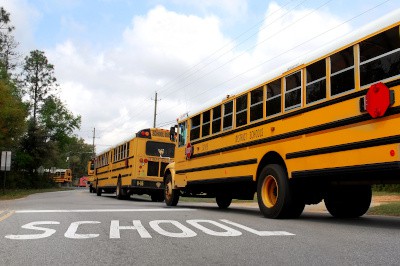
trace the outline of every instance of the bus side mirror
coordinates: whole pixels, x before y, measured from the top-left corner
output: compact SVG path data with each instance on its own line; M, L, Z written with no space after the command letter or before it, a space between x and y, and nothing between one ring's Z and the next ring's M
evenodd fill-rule
M175 137L176 131L175 132L176 126L174 126L170 128L170 139L171 141L175 141Z

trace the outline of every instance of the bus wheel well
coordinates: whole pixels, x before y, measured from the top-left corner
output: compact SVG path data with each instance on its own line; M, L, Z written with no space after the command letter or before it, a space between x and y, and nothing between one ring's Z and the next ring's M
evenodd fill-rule
M164 174L163 181L165 183L166 178L170 173L171 175L171 172L168 168Z
M286 172L287 174L287 170L286 165L283 159L277 152L271 151L264 155L259 164L257 170L257 174L256 178L258 181L258 178L261 172L266 165L271 164L277 164L282 166Z

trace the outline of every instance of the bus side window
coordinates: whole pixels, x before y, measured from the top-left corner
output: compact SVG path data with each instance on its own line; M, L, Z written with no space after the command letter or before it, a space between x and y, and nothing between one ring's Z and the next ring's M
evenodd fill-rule
M179 138L178 145L179 147L184 146L186 145L187 131L187 125L186 121L184 122L179 124Z
M330 56L331 64L331 96L335 96L340 94L355 89L354 70L354 60L353 47L349 47Z
M389 78L397 76L400 70L400 40L399 27L397 26L370 38L360 43L360 75L361 87L370 84Z

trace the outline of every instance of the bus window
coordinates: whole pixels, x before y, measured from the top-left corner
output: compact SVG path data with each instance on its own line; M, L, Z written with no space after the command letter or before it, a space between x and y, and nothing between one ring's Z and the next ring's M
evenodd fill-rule
M395 76L400 74L400 40L399 27L395 27L368 39L360 43L360 78L361 86L369 84Z
M281 112L281 80L279 79L277 80L272 82L266 85L267 90L266 109L266 115L269 116L277 114Z
M243 125L247 124L247 94L246 94L242 96L241 96L236 99L236 127L239 127Z
M285 77L285 110L288 110L300 107L301 105L301 71L292 74Z
M221 131L221 106L216 106L218 107L213 108L213 115L212 130L212 134L213 134L217 133Z
M202 137L206 137L206 136L210 135L210 110L206 111L202 114Z
M233 101L231 101L229 102L224 104L223 107L224 114L223 119L223 129L224 131L232 128L232 124L233 106Z
M194 140L199 138L200 136L200 115L197 115L191 119L191 125L190 136L190 140Z
M250 96L251 100L250 111L250 121L252 122L260 119L263 118L263 86L252 91L251 92Z
M306 67L306 102L307 104L321 100L326 98L326 70L325 59L324 59L310 65Z
M180 147L182 146L186 146L187 130L187 125L186 121L184 122L183 122L178 125L179 129L179 135L178 146Z
M146 155L151 156L168 157L173 158L174 156L175 145L172 143L166 143L155 141L147 141L146 144Z
M347 91L355 89L354 72L354 60L353 47L350 47L337 53L331 56L331 94L332 96L343 93Z

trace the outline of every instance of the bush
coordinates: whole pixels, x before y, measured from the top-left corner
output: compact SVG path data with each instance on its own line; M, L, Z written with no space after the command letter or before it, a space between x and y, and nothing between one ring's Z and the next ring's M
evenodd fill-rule
M373 191L380 192L393 192L400 193L400 184L381 184L379 185L375 185L372 187Z

